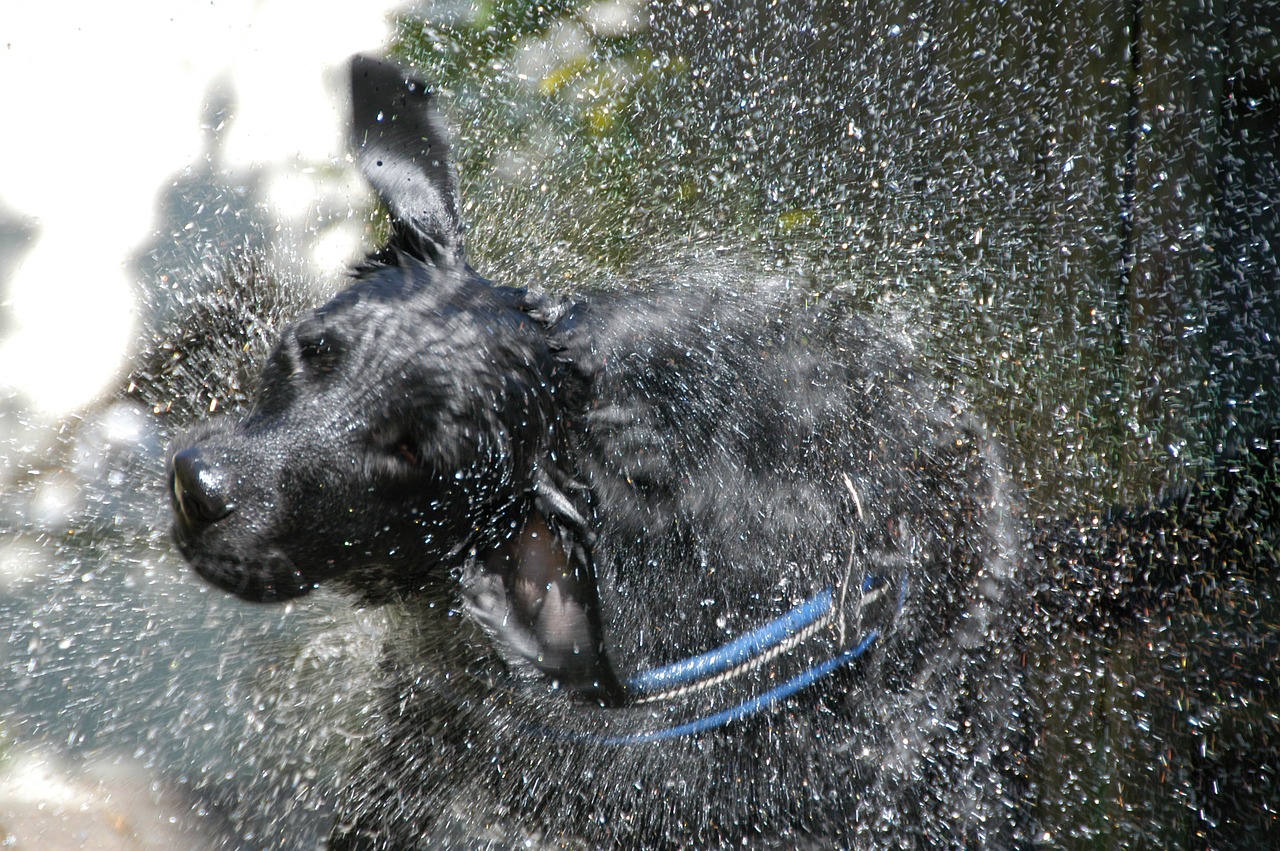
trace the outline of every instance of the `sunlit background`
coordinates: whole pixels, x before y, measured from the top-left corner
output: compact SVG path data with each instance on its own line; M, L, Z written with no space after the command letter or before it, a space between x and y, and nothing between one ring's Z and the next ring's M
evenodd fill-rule
M284 0L200 3L140 2L122 6L76 1L49 4L7 3L0 11L0 110L6 126L0 146L0 233L4 236L4 336L0 348L0 392L16 392L50 417L65 414L90 401L124 371L124 357L137 334L137 256L171 223L159 220L157 207L173 188L200 175L240 175L266 216L288 223L309 221L336 188L325 185L325 169L345 160L341 67L351 53L384 45L390 34L390 2L340 4L317 15L314 5ZM317 245L299 246L299 260L330 271L355 251L359 230ZM190 227L206 226L213 210L191 209ZM363 191L355 184L336 187L338 193Z

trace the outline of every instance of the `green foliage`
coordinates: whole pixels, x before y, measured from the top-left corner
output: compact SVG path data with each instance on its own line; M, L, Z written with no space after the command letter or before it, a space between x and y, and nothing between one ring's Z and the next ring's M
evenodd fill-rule
M646 43L644 7L618 3L610 20L580 1L537 4L499 2L473 4L465 8L428 10L426 17L404 15L398 23L395 51L447 96L446 108L459 136L455 151L463 181L471 249L488 273L553 288L561 281L596 277L635 258L633 219L670 208L670 198L657 199L652 177L670 169L670 156L648 137L654 100L679 74L678 63L654 55Z

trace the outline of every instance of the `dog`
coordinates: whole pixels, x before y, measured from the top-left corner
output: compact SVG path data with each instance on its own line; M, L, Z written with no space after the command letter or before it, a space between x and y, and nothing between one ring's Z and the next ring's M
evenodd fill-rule
M350 287L286 330L266 362L252 406L241 419L200 425L171 447L168 468L176 545L200 577L249 601L290 601L325 583L399 613L385 652L386 688L330 840L332 850L449 847L676 847L1006 848L1032 844L1024 753L1031 734L1017 647L1049 536L1025 528L998 444L918 363L908 338L841 302L747 274L698 275L637 291L555 296L489 282L468 265L449 133L432 90L391 63L358 56L351 62L352 151L390 214L390 240L355 269ZM1057 537L1085 569L1124 556L1096 527Z

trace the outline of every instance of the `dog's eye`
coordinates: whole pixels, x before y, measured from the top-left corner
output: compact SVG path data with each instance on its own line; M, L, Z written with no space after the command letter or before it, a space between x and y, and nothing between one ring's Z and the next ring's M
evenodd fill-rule
M412 468L420 468L422 463L418 440L409 430L397 432L389 432L376 441L383 455L393 460L395 467L402 470L407 467Z
M340 354L340 347L335 339L324 334L316 334L297 337L298 355L301 363L307 370L320 373L327 373L332 371L336 368Z
M416 443L406 439L402 439L395 444L393 451L396 456L413 466L420 466L420 457Z

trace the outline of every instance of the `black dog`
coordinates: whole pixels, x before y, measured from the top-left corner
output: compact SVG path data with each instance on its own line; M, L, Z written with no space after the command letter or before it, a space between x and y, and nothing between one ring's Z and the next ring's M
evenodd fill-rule
M239 422L199 429L175 445L170 464L177 545L202 577L251 601L292 599L327 581L409 613L388 648L389 692L360 777L351 784L333 848L563 844L585 847L1008 847L1025 838L1016 744L1024 722L1013 640L1026 599L1025 550L999 454L984 432L914 366L910 344L830 299L745 280L564 300L490 284L467 265L447 133L430 91L392 66L360 57L353 61L354 150L393 218L391 242L361 265L350 288L287 331L271 356L250 413Z

